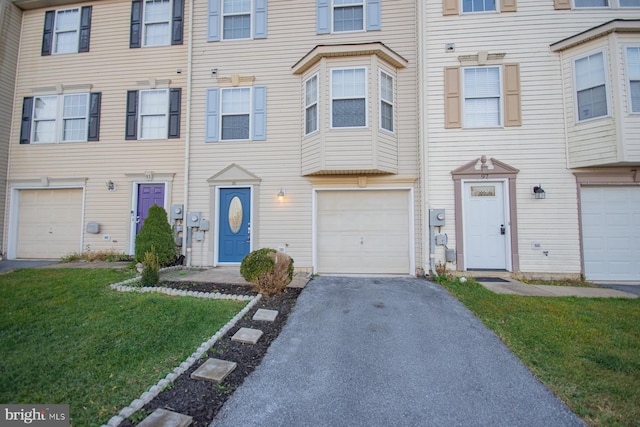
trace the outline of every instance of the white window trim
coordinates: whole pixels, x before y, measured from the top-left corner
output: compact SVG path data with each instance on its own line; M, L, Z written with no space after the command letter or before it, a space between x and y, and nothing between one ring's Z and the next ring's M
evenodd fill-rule
M53 25L53 32L54 36L53 43L53 47L52 51L54 55L60 54L63 55L63 54L78 53L78 46L79 42L80 32L81 17L82 13L80 8L70 8L68 9L61 9L55 11L55 17ZM77 19L75 32L76 34L75 41L75 50L68 52L57 52L58 31L56 31L56 27L58 19L58 14L62 12L73 11L77 11L78 19ZM66 30L62 32L67 32Z
M253 23L254 15L254 1L252 0L250 3L250 12L234 13L224 13L224 0L220 0L220 40L226 41L241 40L252 40L254 37L254 21ZM241 16L249 14L250 28L249 37L245 38L224 38L224 18L228 16Z
M573 86L574 118L574 123L579 124L586 123L592 121L611 117L610 87L608 83L609 79L608 71L609 59L606 49L594 51L582 55L573 59L572 71L573 75ZM602 52L604 65L604 75L605 95L607 114L600 116L582 120L579 119L578 92L576 62L582 59L598 54Z
M88 142L88 129L90 100L90 94L85 92L73 92L56 95L48 94L33 95L32 120L30 139L30 144L38 145L41 144L56 144L63 143ZM84 117L85 121L84 139L74 140L64 140L64 98L71 95L85 95L86 99L86 108ZM55 124L55 137L54 141L48 142L41 142L35 141L36 125L35 111L37 98L49 97L54 95L56 98L56 115L54 120Z
M315 73L306 79L303 83L303 91L304 111L303 115L304 119L303 121L304 135L308 136L313 134L319 132L320 125L319 121L320 113L320 100L319 102L320 95L319 91L320 87L319 80L319 73ZM316 129L312 131L307 133L306 124L306 114L308 109L314 105L316 106ZM316 89L316 98L314 102L308 105L306 99L307 83L315 77L316 79L315 83Z
M461 80L462 108L461 114L462 126L463 129L491 129L504 128L504 97L503 74L503 67L500 65L491 65L489 66L470 66L461 68L460 76ZM470 126L465 123L465 117L466 101L467 97L464 91L465 83L465 74L464 70L469 69L477 69L479 68L497 68L499 75L499 83L500 93L498 98L499 116L499 123L495 126ZM468 98L471 99L485 99L489 97L483 97L481 98Z
M495 0L495 9L493 10L474 11L466 12L464 10L464 4L463 0L459 0L460 15L477 14L489 14L500 13L500 0Z
M253 87L249 86L240 86L237 87L220 88L219 97L219 122L218 126L219 130L218 141L220 142L243 141L252 141L253 123ZM238 115L238 113L234 114L224 114L222 105L223 99L223 91L230 90L235 89L249 89L249 107L248 111L249 119L249 124L248 139L222 139L223 125L223 117L226 115Z
M387 129L382 126L382 110L381 105L379 105L379 130L390 133L395 135L396 129L396 125L395 121L396 113L396 86L396 79L395 75L384 70L380 68L379 73L378 96L380 104L383 102L391 105L393 114L392 121L392 130ZM382 77L384 74L392 79L392 94L393 98L390 103L382 98Z
M368 71L367 67L357 66L359 67L348 67L330 68L330 88L329 86L330 93L330 106L329 111L330 129L344 130L349 129L364 129L369 127L368 113L369 109L369 100L368 93L369 95L368 76ZM334 99L361 99L359 98L334 98L333 93L333 71L342 70L359 70L357 69L365 70L364 76L365 80L364 84L365 90L365 126L334 127L333 122L333 103Z
M169 89L147 89L145 90L139 90L138 97L137 127L138 140L151 140L168 139L169 127L168 123L169 121L169 110L170 96ZM164 114L163 112L166 133L160 138L143 137L142 120L143 116L142 111L143 107L142 102L142 94L148 92L156 92L158 91L164 91L166 95L166 104L164 108ZM147 115L150 116L159 116L159 114Z
M358 33L367 31L367 1L363 0L359 3L355 0L353 0L353 3L341 5L335 5L334 0L331 0L331 11L330 15L331 23L331 33L336 33L340 34L349 33ZM334 27L335 21L334 14L336 8L344 8L349 7L358 6L362 4L363 12L363 28L360 30L340 31L336 31Z
M640 114L640 105L638 105L639 111L633 111L633 107L631 89L631 75L629 66L628 53L629 49L640 49L640 45L628 45L624 47L624 57L625 65L624 63L625 77L625 82L627 94L628 104L628 114L636 116ZM639 78L633 81L640 81L640 78Z
M145 18L146 16L145 10L146 10L148 0L143 0L142 19L142 47L155 47L166 46L171 45L172 23L173 0L169 0L169 15L167 21L155 21L147 22ZM146 40L147 25L163 23L168 22L168 28L165 43L161 44L147 45Z

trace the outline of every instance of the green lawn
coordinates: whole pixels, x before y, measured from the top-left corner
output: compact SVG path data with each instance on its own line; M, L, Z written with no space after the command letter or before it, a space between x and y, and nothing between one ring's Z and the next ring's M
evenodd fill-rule
M640 299L631 299L528 297L494 294L472 281L461 283L457 280L446 280L440 283L462 302L502 339L515 355L527 365L533 373L561 398L570 408L591 426L640 426Z
M209 338L245 306L247 302L206 300L189 297L175 297L150 293L121 293L110 289L108 285L132 277L132 273L108 269L26 269L0 275L0 398L0 403L69 404L73 425L79 426L104 424L148 388L158 382L193 353L202 342Z

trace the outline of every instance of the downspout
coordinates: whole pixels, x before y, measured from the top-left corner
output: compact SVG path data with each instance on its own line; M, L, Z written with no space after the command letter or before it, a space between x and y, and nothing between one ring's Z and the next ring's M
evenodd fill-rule
M191 122L191 116L192 76L192 63L193 41L193 6L194 0L189 0L189 12L188 21L189 25L188 38L187 91L186 102L186 121L185 142L184 165L184 177L183 198L184 202L183 217L186 218L188 207L189 193L188 195L190 167L190 144ZM188 236L192 229L186 229L186 221L183 220L182 243L182 253L185 257L187 267L191 267L191 246L187 247L191 240Z

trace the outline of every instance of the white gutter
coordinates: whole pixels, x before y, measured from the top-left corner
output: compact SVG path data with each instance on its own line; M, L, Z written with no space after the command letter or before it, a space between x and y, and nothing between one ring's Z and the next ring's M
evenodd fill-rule
M192 85L192 62L193 40L193 6L194 0L189 0L189 12L188 21L189 25L188 38L188 53L187 76L186 111L185 149L184 160L184 179L183 198L184 202L183 215L185 219L188 211L188 196L190 165L190 144L191 122L191 107ZM187 230L185 225L187 221L183 220L182 243L182 253L185 257L187 267L191 266L191 248L186 248L187 238Z

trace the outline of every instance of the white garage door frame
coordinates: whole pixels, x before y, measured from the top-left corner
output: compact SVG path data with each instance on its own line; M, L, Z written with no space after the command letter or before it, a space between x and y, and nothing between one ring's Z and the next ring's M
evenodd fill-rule
M47 190L70 189L77 189L82 190L82 207L80 229L80 240L78 243L78 249L82 250L84 236L83 229L85 209L85 203L86 187L84 179L80 180L73 179L71 180L51 180L44 178L39 180L35 183L36 180L25 182L18 182L10 184L10 200L9 219L7 237L7 259L16 259L17 255L18 237L18 226L20 199L20 191L25 190Z
M338 191L351 192L355 191L359 192L368 191L366 192L385 191L408 191L409 239L409 270L406 274L410 276L415 276L416 261L415 260L415 214L414 191L413 187L397 186L392 187L349 188L341 187L314 188L312 198L312 226L313 234L312 255L313 273L317 275L318 269L318 220L317 216L318 210L318 192L334 192Z

